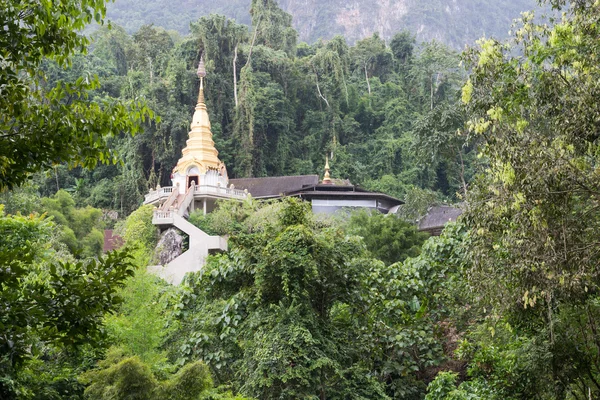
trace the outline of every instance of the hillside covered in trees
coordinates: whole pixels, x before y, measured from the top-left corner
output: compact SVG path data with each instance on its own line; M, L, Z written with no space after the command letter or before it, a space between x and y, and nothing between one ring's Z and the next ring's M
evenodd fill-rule
M464 115L457 103L465 73L459 66L458 53L437 42L418 43L408 30L396 34L388 44L376 34L350 46L342 36L312 45L298 42L291 16L280 9L275 2L255 2L251 9L256 30L252 32L245 26L218 15L201 18L192 24L192 33L185 36L174 35L159 27L145 26L131 36L118 26L95 32L88 55L75 55L72 69L63 70L52 64L46 65L49 86L62 80L74 81L82 74L97 74L103 84L91 93L92 99L117 98L130 101L143 98L160 119L144 125L142 135L114 138L111 144L119 153L123 164L102 166L90 171L57 165L49 176L37 176L34 180L45 197L62 188L74 192L82 205L115 210L127 214L136 209L150 188L170 185L170 175L185 145L199 84L195 72L201 55L205 57L208 73L205 92L216 146L231 178L309 174L322 174L326 155L330 157L333 177L402 198L409 196L417 209L435 201L454 200L463 192L472 172L472 145L455 133L464 125Z
M195 20L188 35L146 25L131 33L118 26L97 31L89 41L77 33L89 22L102 23L106 5L101 1L63 0L57 3L5 1L1 12L0 121L0 399L124 400L128 399L211 400L291 399L350 400L586 400L600 397L600 243L600 106L600 9L597 1L579 1L566 8L563 0L544 2L564 10L564 17L540 25L533 14L525 14L508 42L484 39L460 55L438 41L417 41L411 31L396 32L388 42L375 34L351 44L342 35L310 44L300 43L291 17L272 0L254 0L251 5L252 28L215 14ZM333 218L313 214L308 203L293 198L221 202L212 213L192 212L187 220L208 234L228 237L228 251L209 256L203 269L187 275L181 285L173 286L146 271L160 258L159 232L152 223L153 207L140 205L147 189L169 183L171 171L185 142L198 89L195 71L202 54L206 62L206 101L219 154L235 177L320 173L329 154L332 175L405 200L398 216L354 211ZM435 238L418 231L413 224L429 205L442 201L463 203L464 215ZM103 230L114 229L124 241L120 250L104 252Z
M483 36L502 38L507 37L513 20L519 18L520 13L535 8L537 4L535 0L503 0L499 1L481 0L362 0L350 2L337 0L309 0L305 1L281 0L280 7L293 16L293 26L298 32L300 40L312 43L320 39L328 40L337 35L343 35L350 44L376 33L388 41L399 31L408 30L415 33L419 41L436 40L459 49ZM239 23L250 25L251 17L249 12L251 0L225 0L220 2L179 0L120 0L108 6L108 18L132 33L145 24L151 24L182 33L188 33L188 24L203 16L215 13L234 19Z

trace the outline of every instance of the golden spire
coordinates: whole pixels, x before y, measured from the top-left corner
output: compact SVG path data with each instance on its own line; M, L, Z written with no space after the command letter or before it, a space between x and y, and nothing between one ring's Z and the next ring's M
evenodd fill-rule
M203 83L204 78L206 75L206 71L203 58L203 54L200 59L199 65L197 70L197 74L200 80L200 86L198 100L198 104L203 103L205 103Z
M330 175L330 170L328 156L326 156L325 172L324 177L322 181L323 184L332 184L332 181Z
M204 97L204 87L203 83L206 73L203 57L201 57L198 68L197 73L200 80L200 86L197 105L196 105L186 146L182 151L182 155L173 171L186 175L189 169L194 166L197 167L200 174L204 174L209 170L216 170L221 171L224 166L218 157L218 151L216 150L212 136L211 126Z

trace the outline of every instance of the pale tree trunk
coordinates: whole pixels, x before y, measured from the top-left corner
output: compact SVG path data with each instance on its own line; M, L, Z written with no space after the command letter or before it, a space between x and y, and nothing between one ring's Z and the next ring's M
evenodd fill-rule
M433 78L431 75L430 80L430 109L433 110L433 101L434 87Z
M465 169L464 162L461 149L459 148L457 148L460 160L461 166L461 171L460 176L463 187L464 193L465 199L467 195L467 185L465 179Z
M236 65L238 53L238 45L237 43L234 49L233 68L233 80L234 94L235 106L237 109L238 105L237 82L237 76Z
M153 83L153 67L152 60L149 56L148 58L148 62L150 71L150 80L151 86Z
M367 68L367 66L368 65L364 64L364 68L366 81L368 89L368 93L370 97L371 95L371 89L369 79Z
M57 170L57 168L55 165L54 169L56 182L57 190L58 191L60 190L59 181Z
M325 101L326 104L329 109L330 107L328 100L323 96L321 90L320 92L320 88L318 80L318 76L315 70L315 78L317 90L320 98Z
M261 20L259 18L259 20L256 27L251 44L251 46L249 52L247 61L245 65L245 67L249 65L250 63L252 53L255 42L260 24Z

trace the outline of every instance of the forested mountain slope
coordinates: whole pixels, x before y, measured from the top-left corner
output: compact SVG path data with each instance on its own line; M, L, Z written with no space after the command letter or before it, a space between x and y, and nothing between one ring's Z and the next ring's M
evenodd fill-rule
M343 34L350 43L378 32L384 39L389 39L400 30L407 29L417 34L418 41L435 39L458 48L483 36L506 37L511 23L521 12L535 8L537 4L536 0L359 0L350 2L342 0L280 0L280 6L294 17L294 25L302 41L313 42L321 38L328 39L337 34ZM203 0L118 0L108 7L108 17L117 24L125 27L130 33L136 31L144 24L153 24L186 33L189 27L189 22L212 13L223 14L242 23L250 24L249 12L251 0L225 0L218 2Z

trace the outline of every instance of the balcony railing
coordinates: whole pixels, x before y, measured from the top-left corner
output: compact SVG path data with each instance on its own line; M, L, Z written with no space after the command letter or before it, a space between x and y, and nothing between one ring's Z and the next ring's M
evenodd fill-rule
M224 196L229 197L234 197L239 199L243 199L248 197L248 192L244 190L237 189L220 186L206 185L196 186L194 193L202 195L205 194L211 194Z
M173 211L161 211L155 210L154 213L154 218L157 219L172 219L174 214Z
M174 211L168 211L154 210L152 221L153 225L170 225L174 224Z
M173 191L174 187L163 187L156 190L151 190L149 193L145 195L145 202L146 204L155 202L155 201L160 199L169 197Z

